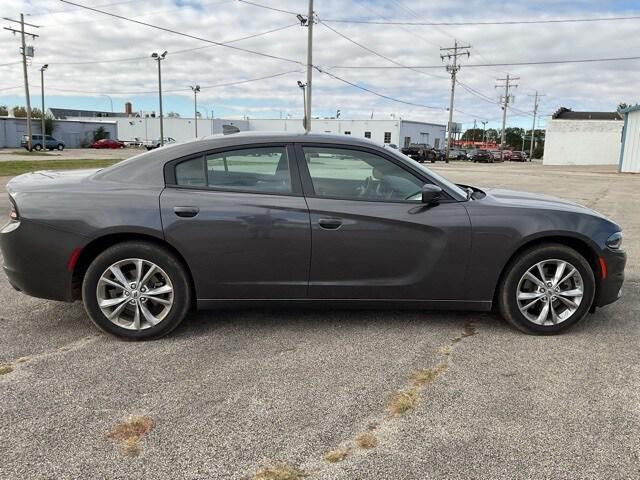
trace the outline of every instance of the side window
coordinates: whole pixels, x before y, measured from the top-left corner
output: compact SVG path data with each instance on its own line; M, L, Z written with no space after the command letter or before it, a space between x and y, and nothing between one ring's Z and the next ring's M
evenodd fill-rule
M284 147L269 147L245 149L211 154L182 162L176 165L175 175L177 184L182 186L207 187L227 190L250 191L261 193L291 193L292 189L288 158Z
M403 168L383 157L363 151L337 148L317 147L304 147L304 152L316 196L354 200L377 201L387 201L410 200L420 201L422 188L424 182Z

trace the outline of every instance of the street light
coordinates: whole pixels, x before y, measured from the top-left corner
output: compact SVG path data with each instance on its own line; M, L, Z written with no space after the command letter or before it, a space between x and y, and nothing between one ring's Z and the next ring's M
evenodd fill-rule
M486 142L486 123L487 125L488 121L481 121L481 122L483 125L483 147L481 148L485 148L486 145L484 145Z
M200 86L198 85L194 85L196 86L190 86L194 94L194 112L195 122L195 136L197 139L198 135L198 125L197 127L198 121L197 99L197 95L200 91Z
M160 145L163 146L164 144L163 119L162 93L161 78L161 61L164 60L168 52L164 51L162 54L152 53L151 57L156 60L158 65L159 101L160 130Z
M306 96L306 91L305 91L307 84L300 81L296 81L303 94L303 104L304 110L303 123L303 127L307 130L307 117Z
M48 64L44 64L40 69L41 77L41 88L42 106L41 129L42 133L41 144L43 149L47 148L46 147L46 141L45 118L45 105L44 82L44 71L48 68Z

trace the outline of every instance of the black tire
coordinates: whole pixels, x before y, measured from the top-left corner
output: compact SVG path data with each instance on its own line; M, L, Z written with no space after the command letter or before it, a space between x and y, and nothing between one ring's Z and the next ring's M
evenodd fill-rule
M95 258L88 268L83 280L82 289L84 306L91 320L103 331L126 339L137 340L154 339L167 335L179 325L185 318L191 306L192 300L192 293L188 276L184 266L171 252L164 248L155 244L141 241L128 241L109 247ZM145 329L137 330L129 330L113 323L105 316L98 305L97 294L98 281L103 273L116 262L131 258L138 258L152 262L166 272L173 287L173 304L166 316L160 323Z
M41 144L35 144L33 147L33 149L37 151L41 151L43 148Z
M62 151L64 150L64 145L60 144L57 145L57 150Z
M548 243L536 246L521 253L508 265L507 269L499 286L497 299L499 311L505 320L518 329L528 334L541 335L551 335L563 332L581 320L588 312L592 304L595 293L595 279L593 270L588 262L582 255L572 248L559 244ZM517 294L518 284L525 273L533 266L541 261L555 259L566 261L575 267L581 275L583 283L583 297L578 308L570 317L559 323L551 325L539 325L527 319L520 310L517 303Z

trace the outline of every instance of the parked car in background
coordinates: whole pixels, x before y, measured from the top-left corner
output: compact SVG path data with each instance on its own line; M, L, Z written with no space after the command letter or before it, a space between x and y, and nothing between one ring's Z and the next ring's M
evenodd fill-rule
M589 312L616 301L621 295L626 258L619 225L589 208L545 195L455 184L396 151L367 140L328 135L279 133L255 135L250 132L180 143L144 153L104 169L36 172L17 176L5 185L11 207L7 224L0 229L3 269L13 287L29 295L62 301L82 300L90 319L105 332L131 339L157 338L170 333L193 309L237 305L354 305L372 308L406 306L413 308L490 311L495 307L510 324L527 333L546 335L560 333L581 320Z
M459 149L450 149L449 154L449 158L450 160L454 159L459 160L463 160L467 158L467 153L465 150Z
M505 150L501 155L501 151L498 149L492 149L494 150L489 150L493 157L494 161L494 162L498 162L506 160L508 156L506 152L508 152Z
M161 140L159 139L155 139L157 140L143 142L143 144L147 150L150 150L161 147ZM175 143L177 143L175 139L171 137L165 137L164 140L164 145Z
M524 162L528 159L526 159L526 155L524 152L520 151L513 151L510 156L509 159L511 161L519 161Z
M484 163L494 163L495 159L493 153L488 150L478 149L472 154L471 159L475 164L479 162Z
M93 143L89 148L104 149L116 149L125 148L125 143L120 141L111 139L102 139Z
M65 146L65 142L57 139L50 135L46 135L43 143L42 134L33 134L32 137L32 146L33 150L39 151L45 149L52 150L56 149L60 151L64 150ZM21 147L28 149L28 135L23 135L21 142Z
M403 147L400 152L404 154L420 163L424 163L426 161L430 161L433 163L438 159L439 155L438 151L431 147L430 145L422 143L415 143L410 145L407 147Z

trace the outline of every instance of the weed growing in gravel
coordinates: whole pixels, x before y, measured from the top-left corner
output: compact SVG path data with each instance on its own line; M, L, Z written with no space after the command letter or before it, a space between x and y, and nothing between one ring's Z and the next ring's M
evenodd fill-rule
M356 437L355 441L357 445L361 448L366 449L370 449L376 447L378 444L378 439L374 434L370 432L365 432L367 433L362 433Z
M452 349L451 345L446 345L439 348L439 354L443 356L449 356L452 350Z
M392 415L401 415L414 408L418 403L420 394L416 387L400 390L394 393L390 398L387 404L387 411Z
M0 365L0 375L4 375L12 372L14 368L9 365Z
M139 455L140 449L139 443L141 438L149 432L155 426L155 422L151 417L145 416L132 416L125 421L118 424L109 432L108 437L119 442L124 453L131 456Z
M308 476L306 473L285 463L278 463L273 465L264 467L254 474L254 480L298 480Z
M425 368L417 370L412 373L410 377L411 380L415 386L422 387L427 385L433 382L440 374L446 370L447 366L445 363L441 363L431 368Z
M464 323L462 337L468 337L476 334L477 330L472 321L467 321Z
M345 459L348 454L349 450L346 448L337 448L331 451L330 451L325 454L324 458L327 462L334 463L339 462Z

